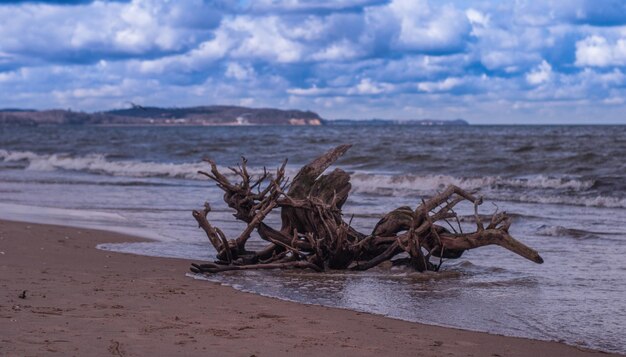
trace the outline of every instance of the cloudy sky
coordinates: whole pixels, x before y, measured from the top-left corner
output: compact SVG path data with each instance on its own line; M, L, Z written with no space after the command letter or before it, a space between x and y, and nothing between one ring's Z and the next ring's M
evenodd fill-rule
M464 118L473 123L626 123L626 0L465 1L457 0L341 0L329 1L295 0L201 1L135 0L131 1L0 1L0 107L43 108L68 108L91 111L128 106L128 101L149 105L176 106L219 104L305 109L316 111L326 118Z

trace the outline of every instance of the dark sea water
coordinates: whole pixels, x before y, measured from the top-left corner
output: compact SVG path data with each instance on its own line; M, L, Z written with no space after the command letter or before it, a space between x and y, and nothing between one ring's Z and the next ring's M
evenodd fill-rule
M441 273L420 274L408 271L381 268L363 272L330 272L321 274L302 271L231 272L210 278L239 289L290 300L371 312L401 319L539 339L560 340L572 344L626 353L626 152L626 126L491 126L447 127L391 126L379 127L68 127L0 128L0 218L64 224L120 231L157 239L152 243L104 244L100 248L150 255L188 258L192 261L210 260L215 253L189 213L208 200L215 209L208 218L230 236L238 235L243 226L235 222L214 185L195 173L207 167L200 159L208 155L223 167L235 164L243 154L257 173L265 166L274 167L288 156L291 176L300 166L335 145L351 142L355 146L336 164L352 174L353 190L344 212L354 216L353 225L368 234L382 214L401 205L417 206L421 198L454 184L484 196L483 213L492 213L497 207L513 215L512 235L539 251L546 262L539 266L498 247L487 247L468 252L459 261L445 261ZM470 207L461 207L459 214L470 214Z

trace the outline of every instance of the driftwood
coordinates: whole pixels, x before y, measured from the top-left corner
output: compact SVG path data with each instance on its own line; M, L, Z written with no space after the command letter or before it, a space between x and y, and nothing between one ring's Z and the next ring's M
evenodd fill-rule
M214 181L224 192L224 201L235 211L234 218L248 224L238 237L229 240L219 228L213 226L207 218L212 208L207 202L202 211L193 211L193 215L217 252L217 260L213 263L192 265L191 270L196 273L214 273L232 270L290 268L311 269L317 271L333 269L367 270L387 261L409 266L418 271L438 271L444 259L457 259L467 250L493 244L498 245L536 263L544 262L537 252L512 237L509 233L510 219L504 212L492 214L484 223L477 210L483 200L455 186L449 186L442 192L422 202L414 209L406 206L395 209L382 217L370 234L360 233L344 220L341 209L348 197L351 186L349 174L339 168L322 175L333 163L349 149L351 145L340 145L301 168L291 182L285 176L286 159L273 175L266 170L257 178L249 173L245 157L238 166L230 168L239 181L233 182L220 172L215 162L206 159L211 168L210 172L198 172ZM473 203L475 231L464 233L454 208L463 201ZM269 244L259 251L246 250L246 243L254 231ZM273 228L263 221L273 209L280 209L282 224L280 229ZM398 255L404 256L393 260Z

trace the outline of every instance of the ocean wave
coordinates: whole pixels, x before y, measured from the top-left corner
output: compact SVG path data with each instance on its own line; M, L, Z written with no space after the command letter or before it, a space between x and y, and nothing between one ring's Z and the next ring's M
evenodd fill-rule
M531 203L554 204L561 204L592 207L613 208L626 208L626 198L614 197L598 195L596 196L578 196L556 195L533 195L523 194L516 197L513 197L512 200Z
M124 177L148 178L153 177L204 180L205 176L198 174L200 170L206 171L210 170L209 164L202 162L174 163L127 160L110 160L107 154L90 154L82 156L75 156L63 153L45 154L39 154L28 151L14 151L0 150L0 161L9 162L26 162L25 170L40 171L69 170ZM263 168L257 167L249 167L248 170L251 175L259 175L263 173ZM236 176L226 167L218 166L219 170L227 177ZM295 175L296 171L292 169L287 169L287 175Z
M26 170L43 171L53 171L57 169L79 171L117 176L140 177L163 177L193 179L199 179L203 176L197 174L197 170L206 170L208 165L200 162L196 163L181 163L177 164L171 163L147 162L128 160L124 160L112 161L107 159L107 155L101 154L90 154L83 156L73 156L66 154L59 153L51 154L38 154L28 151L12 151L0 150L0 159L6 162L10 162L27 161Z
M42 156L29 151L9 151L0 149L0 159L7 162L13 162L25 160L34 160Z
M419 191L424 191L439 190L449 185L455 185L468 190L473 190L488 187L494 188L503 187L521 188L544 189L563 189L575 191L583 191L592 187L596 181L569 177L553 177L542 175L538 175L529 177L511 178L505 178L497 176L474 177L468 178L445 175L387 175L355 172L352 176L351 181L356 189L368 193L368 189L409 189Z
M523 202L561 204L616 208L626 208L626 198L590 194L589 190L596 184L596 180L570 176L561 177L542 175L515 177L486 176L482 177L459 177L448 175L386 174L373 172L356 171L351 173L351 181L354 193L388 196L401 196L409 194L429 195L441 190L450 185L455 185L467 190L476 191L490 199L510 200ZM209 165L203 162L179 163L150 162L131 160L111 160L106 154L90 154L82 156L74 156L62 153L40 154L28 151L14 151L0 150L0 161L9 162L23 162L25 170L47 171L60 170L69 170L124 177L160 177L198 180L206 178L196 172L200 170L207 170ZM250 167L249 171L254 175L262 172L261 168ZM287 175L293 177L297 168L288 168ZM233 175L227 168L219 168L228 176Z
M599 233L582 230L578 229L568 228L561 226L542 225L537 229L536 233L541 236L558 237L564 236L579 239L594 239L601 238L596 234L600 234Z
M560 204L593 207L614 208L626 208L626 198L596 194L590 191L595 184L595 180L570 177L554 177L539 175L520 178L507 178L495 176L473 177L469 178L444 175L389 175L354 172L351 179L354 192L359 193L386 196L403 196L411 194L433 194L444 189L449 185L455 185L470 191L477 191L488 199L531 203Z

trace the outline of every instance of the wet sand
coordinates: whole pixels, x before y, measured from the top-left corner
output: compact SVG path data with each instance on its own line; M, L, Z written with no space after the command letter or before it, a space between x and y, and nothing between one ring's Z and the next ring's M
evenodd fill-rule
M41 355L82 356L88 355L137 356L151 355L278 356L304 355L345 356L577 356L610 355L558 343L508 337L400 321L374 315L324 307L303 305L236 291L231 288L186 277L190 261L185 260L147 257L101 251L94 248L98 243L138 241L142 239L108 232L57 226L0 221L0 356L37 356Z

